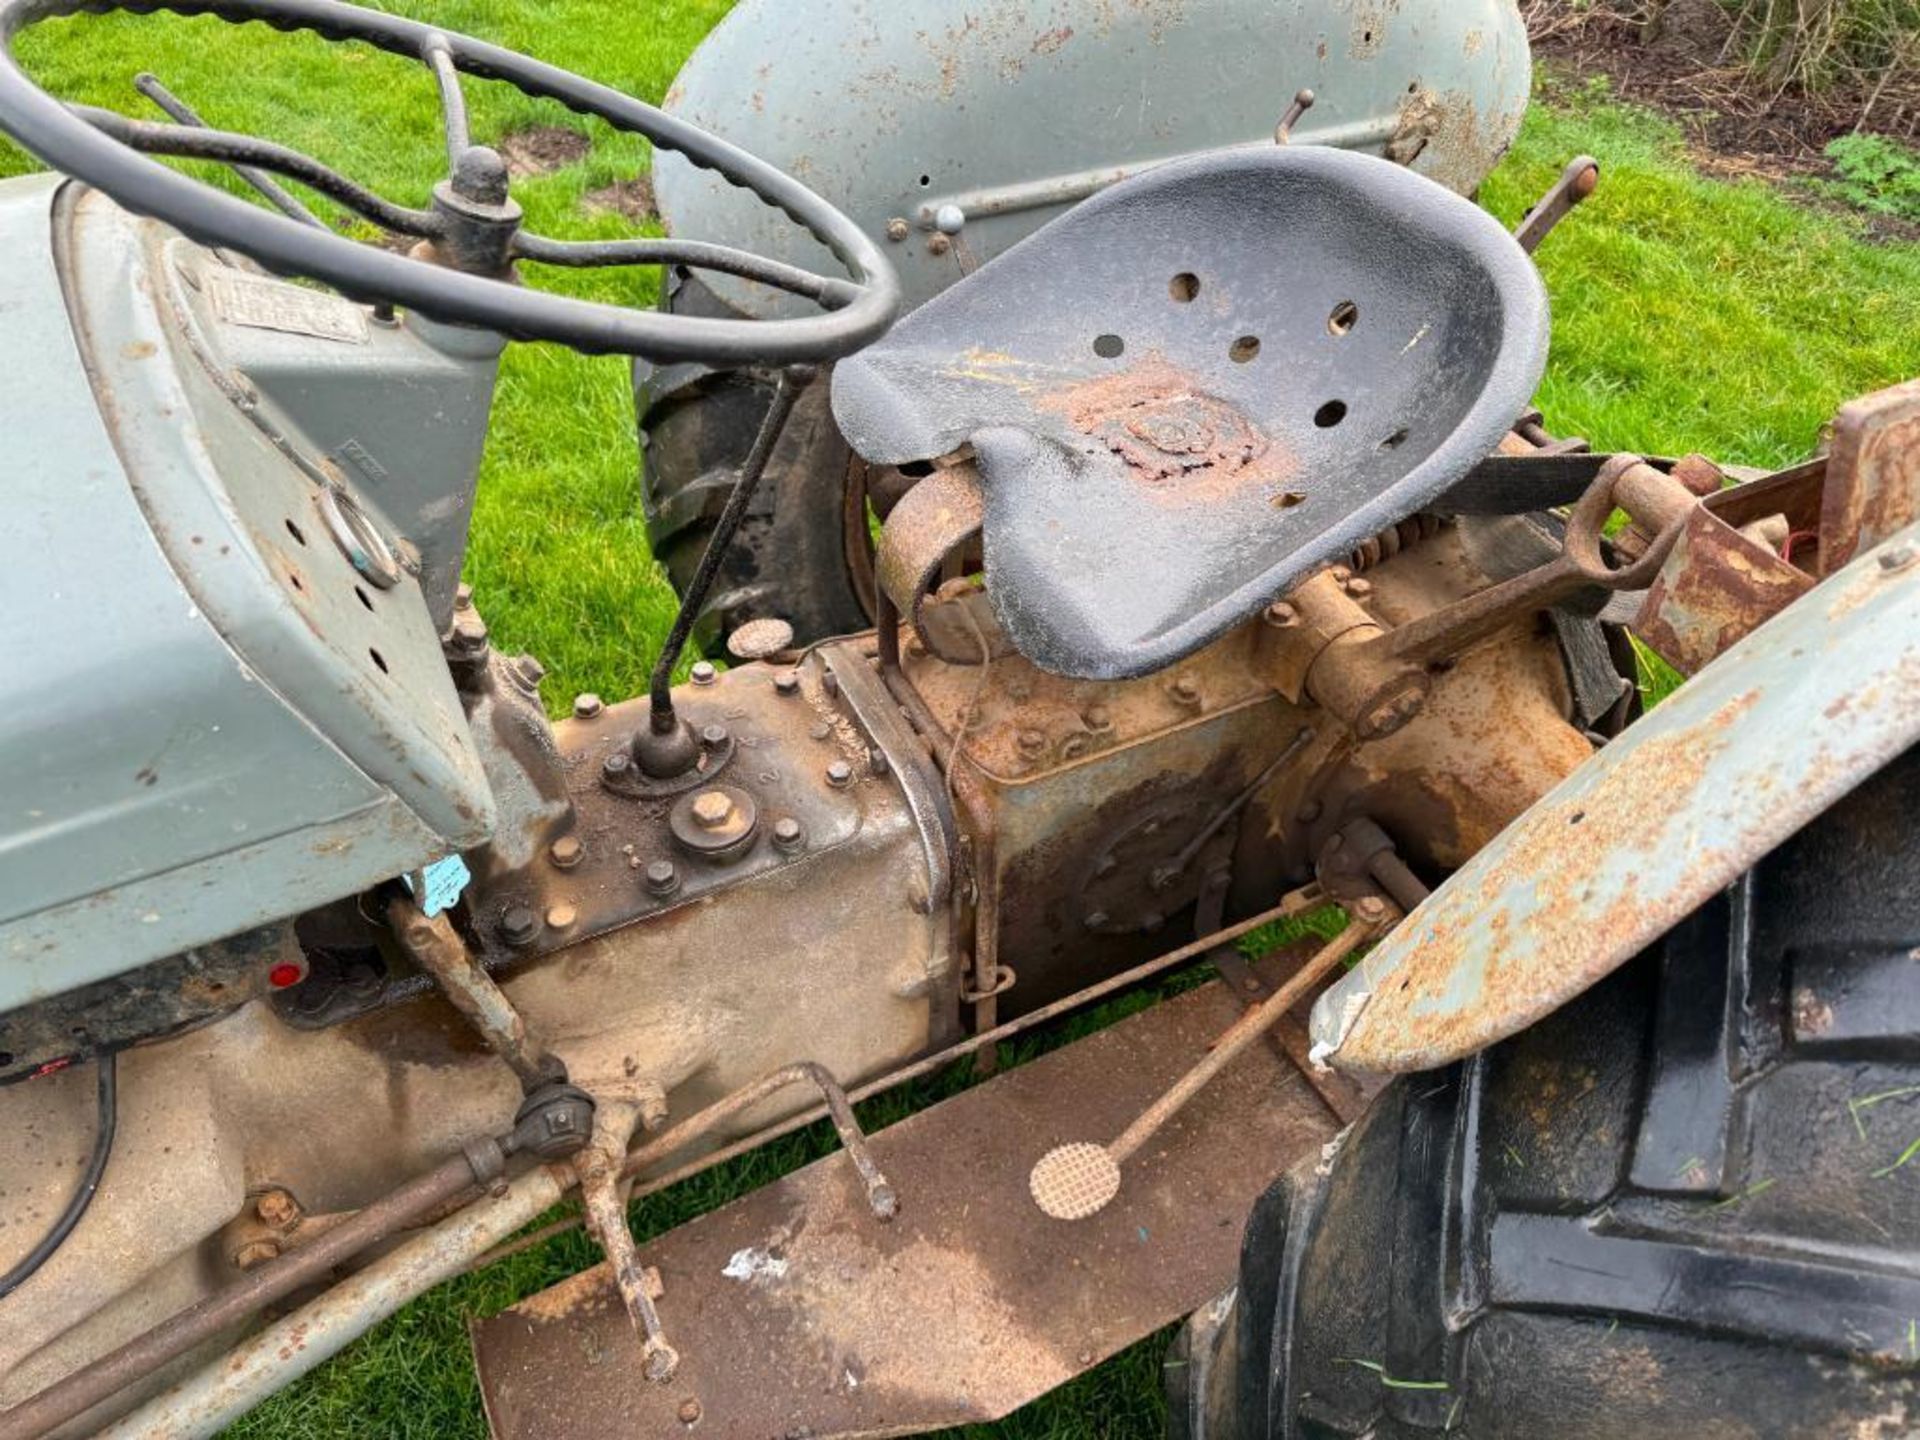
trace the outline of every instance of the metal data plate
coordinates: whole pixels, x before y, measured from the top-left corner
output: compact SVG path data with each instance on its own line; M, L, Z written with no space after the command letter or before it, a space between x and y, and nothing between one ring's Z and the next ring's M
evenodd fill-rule
M1329 1140L1338 1123L1295 1068L1263 1047L1236 1061L1126 1167L1119 1198L1094 1218L1070 1223L1047 1220L1029 1198L1028 1171L1059 1142L1110 1139L1189 1066L1242 1010L1217 982L1160 1005L911 1117L873 1137L874 1155L900 1193L901 1213L888 1225L873 1220L847 1157L836 1153L642 1248L665 1284L660 1312L683 1363L671 1384L654 1385L641 1374L638 1342L601 1266L473 1326L474 1349L490 1426L498 1440L697 1434L705 1440L905 1434L1000 1417L1201 1305L1232 1282L1244 1220L1255 1199L1281 1171Z
M972 445L984 495L984 563L996 616L1019 651L1044 669L1078 678L1113 679L1152 673L1191 653L1361 542L1436 501L1491 451L1529 401L1545 364L1549 324L1544 289L1527 255L1486 212L1428 180L1381 159L1318 147L1265 147L1171 162L1103 191L932 300L833 372L833 412L852 448L877 465L923 461Z

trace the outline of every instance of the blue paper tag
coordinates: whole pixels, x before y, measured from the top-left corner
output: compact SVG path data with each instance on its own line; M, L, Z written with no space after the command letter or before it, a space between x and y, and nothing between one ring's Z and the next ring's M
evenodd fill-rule
M420 902L423 913L428 917L436 916L456 903L472 876L460 855L454 854L432 863L422 871L407 874L404 878L408 887Z

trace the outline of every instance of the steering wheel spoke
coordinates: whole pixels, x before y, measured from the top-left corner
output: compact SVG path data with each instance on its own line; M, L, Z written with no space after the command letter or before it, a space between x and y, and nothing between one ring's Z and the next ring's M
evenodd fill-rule
M422 57L436 80L442 109L443 127L449 170L455 169L472 143L468 110L449 42L444 35L436 32L428 37L422 48Z
M71 110L99 132L140 153L218 162L237 169L273 172L300 182L386 230L419 238L436 238L442 226L432 213L399 206L302 152L256 137L202 126L169 124L137 120L97 107L74 105Z
M562 241L524 232L515 238L514 249L517 258L558 267L587 268L675 265L724 273L753 281L811 300L828 310L838 309L856 299L859 288L848 280L822 275L729 246L704 242L648 238L596 241Z

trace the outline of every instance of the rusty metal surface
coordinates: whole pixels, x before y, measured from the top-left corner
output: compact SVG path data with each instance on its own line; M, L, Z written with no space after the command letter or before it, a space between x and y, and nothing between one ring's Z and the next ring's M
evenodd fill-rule
M1532 1023L1637 953L1797 828L1920 738L1920 527L1912 527L1832 578L1731 649L1589 761L1456 874L1316 1005L1313 1024L1317 1052L1348 1068L1387 1072L1429 1068L1473 1052Z
M1679 538L1642 603L1632 628L1648 645L1685 675L1693 673L1811 589L1815 579L1781 558L1778 553L1731 526L1703 505L1690 511Z
M1335 1123L1296 1072L1262 1048L1240 1059L1137 1157L1120 1198L1097 1216L1067 1228L1042 1216L1027 1196L1027 1171L1052 1144L1091 1133L1116 1133L1241 1013L1224 987L1208 985L1055 1052L871 1137L874 1152L900 1190L900 1215L888 1226L875 1225L845 1157L830 1157L647 1246L665 1284L661 1310L681 1349L682 1365L671 1386L653 1386L639 1373L638 1348L603 1270L582 1274L474 1327L475 1349L490 1426L497 1440L684 1433L683 1413L698 1414L697 1434L718 1440L898 1434L1000 1417L1202 1303L1231 1279L1246 1210L1273 1175L1330 1139Z
M1315 146L1236 150L1165 164L1099 194L910 314L888 337L835 367L834 413L853 448L875 464L909 464L973 445L985 498L983 540L989 597L1018 650L1055 672L1108 680L1149 674L1188 656L1303 578L1442 496L1498 442L1529 398L1544 363L1547 321L1540 279L1520 247L1480 209L1394 164Z
M1836 420L1820 523L1822 573L1833 573L1864 549L1920 519L1920 379L1854 401L1842 408Z

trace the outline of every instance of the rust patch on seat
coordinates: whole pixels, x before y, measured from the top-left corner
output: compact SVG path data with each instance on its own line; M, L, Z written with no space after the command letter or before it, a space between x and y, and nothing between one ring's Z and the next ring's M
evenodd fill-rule
M1122 371L1069 385L1038 398L1037 407L1063 416L1073 429L1107 446L1153 498L1182 502L1215 501L1256 484L1273 486L1276 505L1298 504L1298 494L1287 488L1299 469L1296 460L1230 402L1203 389L1190 374L1156 357Z

